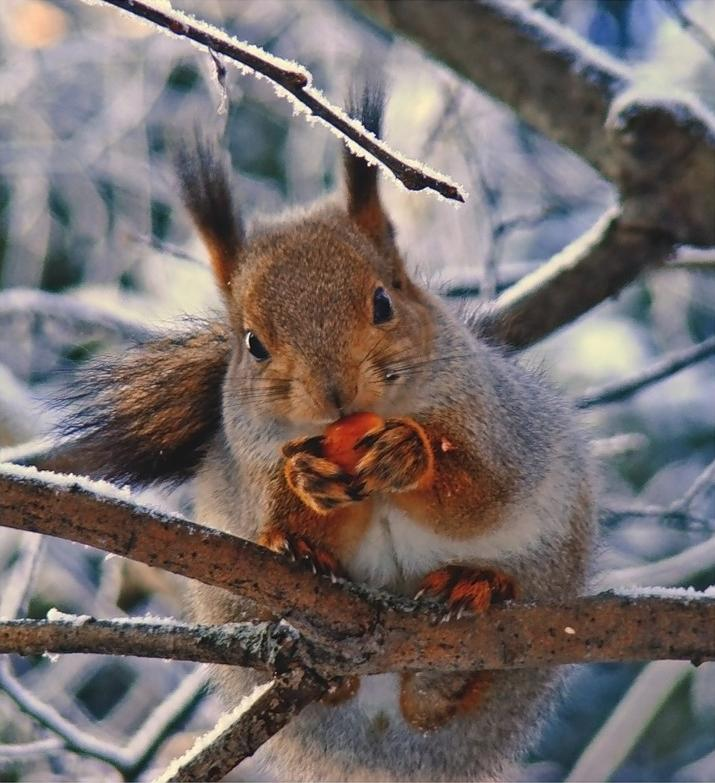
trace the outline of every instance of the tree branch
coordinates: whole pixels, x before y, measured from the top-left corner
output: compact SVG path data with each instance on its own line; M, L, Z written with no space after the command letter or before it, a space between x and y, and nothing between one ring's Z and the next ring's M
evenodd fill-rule
M670 352L661 359L643 370L625 379L587 390L575 402L576 407L583 409L619 401L628 397L656 382L675 374L681 370L715 354L715 335L697 344L682 350Z
M463 670L512 666L541 666L580 660L631 660L640 656L688 657L711 654L715 642L711 600L669 603L619 598L589 598L561 606L497 606L486 615L435 625L438 608L379 593L351 583L332 583L250 542L174 517L132 505L128 500L97 495L88 489L102 484L80 481L77 485L23 468L16 475L0 469L0 511L3 525L41 532L95 546L224 588L257 602L288 621L305 638L309 646L300 650L299 667L337 674L425 669ZM575 635L563 629L576 628Z
M482 0L468 3L461 0L443 0L438 4L425 0L353 0L353 4L383 26L418 42L429 53L513 108L527 123L546 136L572 149L603 173L607 175L610 152L604 129L612 99L630 84L632 77L630 69L545 15L529 8L526 4L509 0ZM569 122L564 122L564 106L569 106Z
M329 102L312 84L312 75L301 66L272 56L258 47L243 43L215 27L182 12L143 0L104 0L104 2L142 19L172 35L186 38L211 52L224 55L230 61L269 79L279 88L278 94L287 97L291 96L293 104L317 119L343 139L355 153L365 158L371 163L380 165L408 190L433 190L444 198L461 202L465 201L466 195L461 187L443 175L430 169L420 162L410 160L392 151L387 145L365 129L360 122L347 116L343 111Z
M243 666L269 673L285 673L296 670L316 672L327 679L349 674L366 675L388 672L412 672L426 669L445 672L490 669L529 668L570 663L654 660L658 658L715 659L715 630L715 598L675 591L669 597L602 594L570 600L559 604L511 604L492 607L488 614L442 624L428 618L425 629L414 629L425 638L398 646L399 631L391 621L381 626L379 639L364 637L368 652L361 659L349 660L335 643L306 641L286 623L233 623L220 626L185 625L172 621L160 624L137 620L130 622L79 617L62 621L17 620L0 622L0 652L30 655L46 653L84 653L130 655ZM619 589L618 571L612 574L604 586Z
M626 285L634 280L646 267L665 261L674 249L674 242L662 235L629 227L618 209L614 208L603 215L593 227L546 263L500 295L491 309L477 312L468 317L468 323L477 333L510 346L522 348L532 344L587 312L606 299L615 295Z
M322 696L328 687L325 682L306 673L297 671L259 687L233 710L222 718L212 730L198 739L194 746L182 756L171 763L164 772L154 783L166 783L196 781L219 781L244 759L252 755L258 748L275 734L306 706Z
M198 662L208 662L250 667L270 673L286 669L287 662L297 657L297 634L289 625L274 623L237 623L220 626L192 625L168 619L164 622L145 621L140 618L120 619L98 619L88 616L69 616L64 620L43 620L21 619L0 621L0 654L41 655L45 653L81 653L136 656Z

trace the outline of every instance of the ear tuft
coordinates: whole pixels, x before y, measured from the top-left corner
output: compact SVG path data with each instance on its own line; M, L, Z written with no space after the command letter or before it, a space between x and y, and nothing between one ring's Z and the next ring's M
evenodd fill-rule
M344 163L347 191L347 212L357 226L379 246L392 242L392 228L380 202L378 184L378 166L369 164L366 160L346 148L344 155ZM380 137L384 102L384 90L381 85L365 84L361 89L353 87L349 96L347 110L350 115L361 121L365 128Z
M174 152L174 166L181 190L182 199L207 249L217 282L224 292L229 290L232 277L240 259L245 237L240 213L233 200L231 189L231 166L228 152L220 148L217 142L208 142L197 129L193 139L184 141Z

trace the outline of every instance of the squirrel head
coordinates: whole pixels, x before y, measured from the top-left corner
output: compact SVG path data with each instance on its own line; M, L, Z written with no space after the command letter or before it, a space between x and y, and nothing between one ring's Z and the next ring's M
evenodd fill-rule
M298 424L323 424L355 411L370 410L384 415L399 413L401 399L414 392L415 364L423 365L431 353L434 320L429 299L408 277L393 238L392 228L379 198L376 168L347 150L344 157L347 194L265 226L247 239L239 213L232 201L227 157L199 142L191 153L180 152L177 168L185 202L209 252L214 274L222 293L235 337L235 348L225 391L225 399L258 415ZM367 128L379 132L380 104L370 95L363 98L361 116Z

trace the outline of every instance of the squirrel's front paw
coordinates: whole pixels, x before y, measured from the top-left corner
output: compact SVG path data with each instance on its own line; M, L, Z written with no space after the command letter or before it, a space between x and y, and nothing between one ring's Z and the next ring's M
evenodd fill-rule
M284 447L284 453L287 457L284 470L287 482L292 491L310 508L318 514L325 515L338 508L361 500L363 496L354 486L354 479L337 465L313 452L311 448L311 442L319 439L306 439L305 441L291 442Z
M418 423L408 418L390 418L379 428L367 433L356 445L356 449L368 449L357 465L356 485L365 496L379 491L392 492L405 491L428 485L433 471L433 453L427 437L422 428Z
M415 598L427 597L446 603L446 612L442 620L449 620L454 614L458 619L465 611L484 612L492 603L513 599L515 595L514 581L507 575L502 572L490 569L477 569L464 566L447 566L431 572L424 577L421 587Z
M276 552L287 555L291 560L309 566L314 573L329 576L333 579L346 576L338 560L327 550L314 544L305 537L274 528L264 532L259 538L258 543Z

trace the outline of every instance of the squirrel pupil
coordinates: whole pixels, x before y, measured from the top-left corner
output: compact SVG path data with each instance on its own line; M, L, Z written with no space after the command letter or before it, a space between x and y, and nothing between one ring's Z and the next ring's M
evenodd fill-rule
M264 361L271 357L267 349L255 334L250 330L245 333L245 343L252 356L259 361Z
M393 310L391 298L384 288L379 287L374 291L373 302L373 324L381 324L390 320L393 315Z

